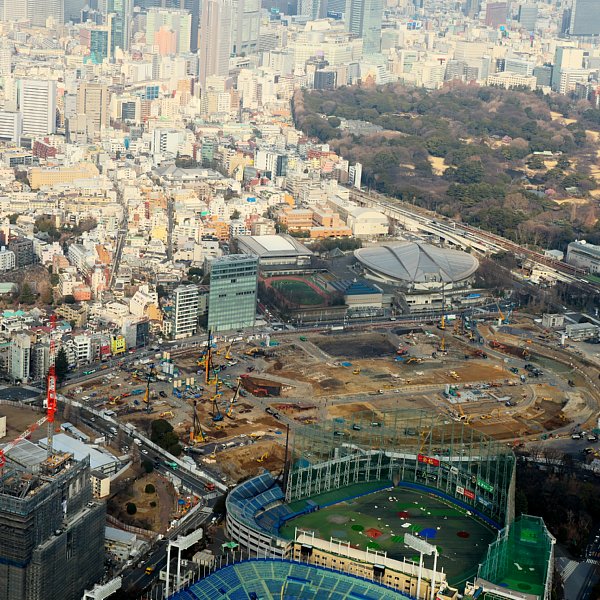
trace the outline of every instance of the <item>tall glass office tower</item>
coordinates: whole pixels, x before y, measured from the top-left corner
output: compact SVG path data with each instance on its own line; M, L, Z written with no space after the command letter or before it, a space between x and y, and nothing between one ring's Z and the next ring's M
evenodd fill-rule
M600 36L600 2L597 0L573 0L569 30L570 36Z
M380 52L381 44L381 30L383 11L383 0L346 0L346 11L345 18L347 30L352 33L363 39L363 55L375 54Z
M131 23L133 16L133 0L108 0L107 5L107 14L114 13L111 24L111 55L113 55L116 48L120 48L124 51L128 51L130 46L131 38Z
M251 327L255 325L257 289L258 257L253 256L237 254L220 257L212 261L211 266L208 317L208 329L217 332Z

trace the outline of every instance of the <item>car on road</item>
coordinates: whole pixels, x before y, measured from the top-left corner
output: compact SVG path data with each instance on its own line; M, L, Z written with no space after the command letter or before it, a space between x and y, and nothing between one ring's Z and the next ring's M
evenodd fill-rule
M148 455L148 453L149 453L147 449L142 449L142 453L146 455Z

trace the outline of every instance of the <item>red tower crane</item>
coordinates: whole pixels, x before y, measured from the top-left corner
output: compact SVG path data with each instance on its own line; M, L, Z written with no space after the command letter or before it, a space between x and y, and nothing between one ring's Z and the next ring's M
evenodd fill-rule
M57 407L57 398L56 383L57 381L55 367L55 344L53 338L50 343L49 362L49 366L47 378L47 393L44 405L47 412L47 447L48 459L53 455L53 435L55 415Z
M56 329L57 317L54 312L50 318L50 323L51 331L49 357L49 368L47 376L47 395L45 405L47 411L48 423L47 447L48 459L53 455L53 439L55 414L57 407L57 381L55 368L56 352L54 338L52 337Z

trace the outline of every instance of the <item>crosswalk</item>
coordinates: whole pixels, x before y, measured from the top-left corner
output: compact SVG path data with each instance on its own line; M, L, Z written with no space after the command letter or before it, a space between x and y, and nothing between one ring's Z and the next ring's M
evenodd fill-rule
M576 569L579 564L577 561L569 560L564 567L561 572L561 577L564 583L571 576Z
M565 583L574 572L580 563L576 561L570 560L566 560L565 565L561 571L561 578ZM600 560L592 558L587 558L584 563L595 565L600 565Z

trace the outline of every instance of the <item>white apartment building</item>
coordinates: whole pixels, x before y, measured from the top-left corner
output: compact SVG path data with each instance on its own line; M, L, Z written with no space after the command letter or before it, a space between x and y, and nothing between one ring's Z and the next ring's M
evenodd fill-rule
M16 111L0 110L0 140L12 142L19 146L21 142L22 126L22 116L20 112Z
M28 137L37 137L55 133L56 129L56 82L51 80L33 79L20 79L18 90L18 102L19 110L22 116L22 135Z
M74 362L79 363L86 363L90 361L92 357L91 354L91 337L84 335L77 335L72 338L72 342L73 354Z
M30 375L31 340L28 334L18 333L12 339L12 343L10 349L10 374L14 381L18 380L24 382L29 380Z
M6 249L6 247L2 247L0 251L0 271L6 271L14 269L16 265L16 258L14 252Z
M192 336L198 331L199 305L199 291L197 286L193 285L180 285L174 291L174 298L175 302L173 318L172 336L176 339Z

